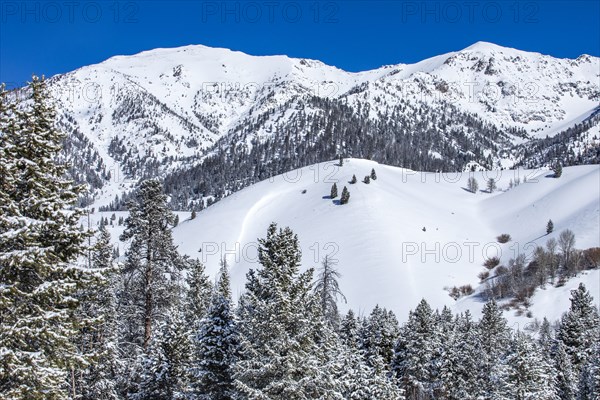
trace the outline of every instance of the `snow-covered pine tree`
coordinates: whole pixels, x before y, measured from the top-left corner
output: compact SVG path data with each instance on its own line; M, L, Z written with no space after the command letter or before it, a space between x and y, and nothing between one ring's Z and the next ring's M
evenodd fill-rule
M132 239L126 257L124 268L127 284L124 295L128 313L139 326L133 329L134 337L129 340L147 349L152 337L152 329L157 319L163 318L179 294L179 271L182 266L182 261L173 243L171 228L175 216L167 207L166 197L158 180L147 180L142 182L136 193L135 197L128 205L129 215L125 221L125 229L121 237L123 241Z
M318 271L317 279L313 288L313 292L319 301L322 315L332 328L337 328L340 321L337 303L339 297L346 303L346 299L340 289L338 281L341 275L335 267L338 262L326 255L323 260L321 266Z
M354 312L351 308L347 313L342 319L340 323L340 328L339 332L340 338L343 344L351 348L358 349L359 339L359 323Z
M583 366L586 362L592 358L595 344L600 340L600 320L597 308L595 307L593 298L586 288L584 284L580 283L578 289L571 291L571 305L569 311L562 317L557 334L557 339L563 342L566 351L570 358L576 374L580 373Z
M122 369L118 347L117 327L118 323L117 319L116 278L117 269L113 263L113 249L109 232L104 227L99 230L96 242L92 249L90 267L95 279L95 284L77 293L77 297L81 304L77 312L80 328L76 340L80 353L86 355L89 361L86 368L75 373L77 385L77 399L90 400L101 399L105 400L118 399L117 377Z
M440 386L439 391L440 397L449 400L474 400L478 398L479 388L478 374L481 364L481 352L477 327L468 311L463 314L455 318L456 330L442 342L443 350L441 361L439 378L440 380Z
M373 180L376 180L377 178L377 176L374 168L372 168L372 170L370 174L370 178Z
M361 346L368 365L377 370L389 370L394 356L394 347L400 334L400 330L396 316L392 312L376 305L369 316L365 325L361 331Z
M482 365L480 371L480 388L483 393L492 393L495 385L494 369L504 355L510 343L510 332L501 310L495 301L492 300L485 304L482 311L483 315L478 325L479 337L482 353Z
M574 373L570 358L566 352L566 349L562 341L557 340L553 360L555 374L557 395L562 400L577 400L577 377Z
M363 183L368 184L370 184L370 181L371 179L369 175L368 175L364 177L363 182Z
M559 400L556 391L554 370L546 362L531 338L521 332L517 332L512 340L508 354L500 360L499 364L494 367L495 383L490 393L493 400Z
M188 398L190 381L189 372L191 365L191 353L192 349L189 330L188 331L179 305L172 308L169 312L167 317L157 325L147 351L142 355L140 380L132 386L136 389L129 393L128 397L133 400L182 400Z
M355 184L357 181L357 179L354 173L353 176L350 182L348 183L353 184Z
M340 199L340 204L346 204L349 202L350 194L346 186L344 186Z
M547 224L546 229L547 234L548 234L552 233L554 229L554 225L552 220L550 219Z
M475 193L476 193L479 188L478 183L475 177L469 177L468 180L467 184L467 188L470 192Z
M224 261L221 266L219 279L206 316L201 322L198 333L194 339L195 355L192 370L193 377L192 382L192 391L194 398L199 400L226 399L235 399L235 391L233 373L239 350L239 332L231 308L231 295L227 265Z
M330 198L333 199L337 198L338 194L337 186L336 183L333 183L332 188L331 186Z
M434 358L439 347L434 314L428 303L423 299L414 311L410 312L408 321L402 328L395 349L395 353L392 368L396 377L400 380L406 392L407 399L414 400L429 398L433 395L432 377Z
M497 187L496 180L493 178L489 178L487 182L487 189L489 193L493 193L496 189Z
M73 208L80 189L64 178L66 167L55 162L64 136L55 126L55 111L50 102L45 81L34 76L27 90L29 98L18 111L6 104L6 95L2 94L0 102L0 137L3 171L1 188L0 243L0 396L4 399L67 399L69 389L65 383L70 370L82 362L71 339L76 331L75 309L78 305L73 296L77 290L85 288L90 282L86 272L74 264L81 252L87 234L79 229L80 210Z
M184 315L189 329L194 332L197 331L199 322L204 318L208 309L213 293L213 285L206 274L204 265L198 260L185 257L183 261L187 275L187 290L185 296L185 302Z
M245 293L241 296L238 310L241 336L241 357L235 368L236 387L242 398L296 399L319 398L327 389L328 383L319 358L320 350L318 344L319 338L314 324L318 310L318 301L311 292L312 269L300 274L300 250L297 236L288 228L278 230L274 222L269 226L266 239L259 239L259 261L262 267L248 272Z

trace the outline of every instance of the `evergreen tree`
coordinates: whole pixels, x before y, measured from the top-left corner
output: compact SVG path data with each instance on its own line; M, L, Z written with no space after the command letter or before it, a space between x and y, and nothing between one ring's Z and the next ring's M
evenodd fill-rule
M546 363L531 339L522 333L518 331L511 343L510 351L495 368L498 380L493 390L493 399L531 400L536 399L558 400L555 388L555 381L554 372Z
M375 172L374 168L373 168L370 174L370 178L373 180L376 180L377 178L376 172Z
M340 200L340 204L346 204L348 203L350 198L350 194L345 185L344 188L343 188Z
M482 365L480 371L480 388L483 393L492 393L495 385L494 369L504 355L510 343L510 334L507 323L502 314L502 312L495 301L492 300L484 305L482 318L479 322L478 327L482 353Z
M487 182L487 189L489 193L493 193L496 190L497 186L496 182L494 178L489 178L489 179Z
M469 177L467 184L467 187L470 192L475 193L477 192L479 188L477 180L473 177Z
M182 264L173 242L171 231L174 215L167 207L166 197L162 192L161 184L156 180L147 180L142 182L135 197L128 205L129 215L125 221L126 228L121 236L122 241L132 239L130 246L126 254L124 269L128 284L126 288L128 298L126 311L129 315L137 320L137 329L131 341L140 345L146 350L152 338L152 330L156 320L164 316L178 294L179 286L178 277Z
M363 182L363 183L368 184L370 183L370 176L368 175L364 177Z
M394 355L394 348L400 334L398 322L393 312L387 310L377 305L371 313L361 332L361 343L363 352L368 365L378 371L388 370L392 362Z
M416 309L410 312L407 324L402 327L396 347L392 367L396 376L402 383L406 391L407 398L411 400L431 397L433 393L433 385L432 387L436 351L438 347L434 314L427 302L423 299Z
M0 188L0 394L3 399L66 399L68 389L65 383L70 370L82 363L71 340L76 331L75 310L78 304L73 295L91 284L91 280L85 271L75 265L76 258L81 254L86 234L79 229L80 210L73 208L80 189L64 178L66 167L55 162L64 136L55 126L56 113L50 102L45 81L34 76L27 90L29 97L22 108L17 109L8 104L7 97L0 89L0 141L2 182Z
M553 168L554 176L556 178L560 178L562 174L562 166L560 163L556 163Z
M76 342L80 349L79 352L86 355L89 360L87 367L82 371L77 371L77 398L89 400L102 399L119 399L117 377L122 371L122 365L119 354L117 331L117 302L115 290L117 268L113 263L113 250L110 240L110 235L105 228L100 228L97 241L92 250L91 261L91 271L94 275L95 284L79 292L77 297L82 305L76 313L79 321L80 331L76 338Z
M190 219L193 220L195 219L197 215L196 210L192 210L191 214Z
M344 163L343 157L341 154L339 157L339 166L342 167Z
M552 233L554 229L554 225L551 219L550 219L547 224L546 230L547 234L548 234Z
M195 398L208 400L217 399L233 399L235 394L233 373L239 347L239 338L238 329L231 310L231 296L229 284L229 276L226 263L222 263L219 279L206 317L201 321L199 331L195 339L196 355L195 365L193 369L193 391Z
M441 391L440 398L444 398L450 400L472 400L477 399L480 390L478 378L482 357L477 326L472 320L470 313L468 311L463 315L457 316L455 321L456 329L452 334L446 336L446 340L442 343L443 347L443 356L441 362L440 371Z
M562 400L576 400L577 382L577 378L574 373L570 358L566 352L566 349L562 341L557 340L554 358L554 365L556 376L556 388L558 396Z
M330 197L331 199L335 199L338 195L336 182L335 184L334 182L331 188Z
M259 239L259 260L262 268L250 271L247 275L246 291L240 299L239 311L241 338L241 358L235 365L236 388L243 398L300 399L321 397L329 386L323 379L322 366L320 359L318 327L318 300L311 294L312 269L299 274L300 260L300 250L297 236L288 228L278 230L274 223L269 226L266 239Z
M593 298L581 282L577 290L571 290L571 305L569 311L562 317L556 338L564 344L566 353L569 355L576 374L579 374L585 363L593 357L594 346L600 339L599 331L600 329L600 320L597 309L594 304Z
M353 176L350 182L348 183L352 184L355 184L357 181L357 179L355 175L353 173Z
M205 317L213 295L213 285L206 274L204 265L198 260L185 257L184 260L185 269L187 272L187 284L188 288L185 297L185 317L188 328L193 331L197 331L199 322Z
M186 399L189 392L189 372L191 365L191 348L190 333L187 329L179 306L170 309L167 317L157 325L146 352L141 355L141 372L139 381L132 386L136 389L129 393L128 397L134 400L171 400Z
M338 296L346 303L346 298L340 290L338 280L342 275L335 268L337 261L333 260L327 255L323 260L321 268L318 271L318 275L313 290L314 294L319 301L322 314L331 327L337 327L339 320L339 315L337 306Z
M175 215L173 222L173 227L174 227L178 226L179 222L179 215Z

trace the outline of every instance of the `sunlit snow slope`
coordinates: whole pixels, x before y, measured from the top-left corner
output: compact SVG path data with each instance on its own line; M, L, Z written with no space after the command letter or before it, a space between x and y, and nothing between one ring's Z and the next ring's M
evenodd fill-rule
M181 251L202 260L210 273L216 273L221 255L225 255L231 268L234 295L241 294L248 269L257 267L256 252L257 239L265 236L268 225L272 222L291 227L299 237L303 251L302 268L317 267L326 255L338 261L338 269L343 275L340 285L348 300L348 306L365 313L377 304L392 308L403 321L421 298L426 298L434 307L453 306L457 311L468 309L478 316L483 300L476 294L455 302L444 288L469 284L479 287L478 274L485 258L499 254L504 264L519 252L531 255L536 244L542 245L551 237L557 237L563 229L571 229L576 235L576 248L583 249L600 245L600 166L566 167L561 178L555 179L548 170L480 172L475 173L481 190L474 195L466 190L467 175L423 173L381 165L367 160L349 159L339 168L336 162L324 163L294 171L254 185L228 197L198 214L197 219L182 221L173 233ZM561 288L538 289L531 308L536 318L549 317L555 320L568 306L568 290L583 280L598 300L600 296L600 274L596 270L582 274ZM328 197L333 182L337 182L339 194L346 185L351 193L350 204L342 205ZM481 191L489 177L498 178L498 190L491 194ZM379 178L367 185L361 181L374 167ZM511 234L512 241L501 246L494 238L501 233ZM508 191L508 182L518 176L528 181ZM546 221L554 220L555 232L546 236ZM526 323L528 319L515 317L513 312L507 312L513 322ZM359 183L348 184L354 173Z

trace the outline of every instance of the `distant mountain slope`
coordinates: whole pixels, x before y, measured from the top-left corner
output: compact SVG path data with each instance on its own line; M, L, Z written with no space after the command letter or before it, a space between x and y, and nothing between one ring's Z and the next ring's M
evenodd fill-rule
M129 56L118 56L51 79L50 86L68 132L78 136L89 148L90 157L100 156L102 167L78 175L92 184L103 205L131 186L122 180L171 174L168 187L175 207L184 209L198 206L199 199L208 196L220 198L247 185L288 170L333 158L338 154L375 160L389 164L421 170L458 170L475 165L479 168L510 167L520 158L509 150L532 139L555 135L582 122L593 113L600 99L600 58L586 55L571 60L506 48L489 43L479 42L463 50L441 55L413 64L398 64L358 73L347 72L314 60L296 59L283 56L253 56L234 51L197 45L170 49L156 49ZM98 160L75 154L75 165L99 164ZM103 180L107 185L103 195L99 189Z

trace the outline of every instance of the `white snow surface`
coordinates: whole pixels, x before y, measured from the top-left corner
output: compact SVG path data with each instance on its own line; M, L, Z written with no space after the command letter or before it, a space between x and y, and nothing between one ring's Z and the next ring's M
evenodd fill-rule
M302 268L318 267L325 254L337 260L342 277L339 285L349 301L342 309L352 308L367 314L377 303L393 310L402 322L423 297L434 307L450 306L456 311L470 310L475 316L479 316L483 301L476 293L481 289L477 276L486 257L500 255L503 265L521 251L530 258L536 245L543 245L551 237L557 238L562 230L570 229L576 234L576 248L600 247L600 165L566 167L558 180L547 170L514 170L474 172L481 189L476 195L465 190L468 175L423 173L378 164L368 160L348 159L341 168L334 162L322 163L290 172L251 186L224 199L199 213L195 220L186 219L181 213L181 222L174 230L174 238L181 252L203 260L211 276L216 274L221 256L226 256L231 269L234 298L243 292L247 270L259 267L256 257L257 239L265 236L268 225L276 221L280 227L289 226L299 237L303 253ZM568 308L569 291L583 281L598 302L600 298L600 271L594 270L582 273L559 289L550 285L536 291L530 311L537 320L546 317L555 320ZM470 284L476 289L475 294L454 301L445 288ZM339 194L346 185L351 195L349 204L342 205L328 197L333 182L337 182ZM516 315L513 310L505 312L512 324L526 325L534 319ZM482 191L489 176L497 178L498 190L491 194ZM528 177L526 182L508 191L509 179ZM361 182L374 167L379 178L367 185ZM506 232L513 238L508 244L498 244L495 237ZM548 219L554 220L555 231L548 236L545 230ZM359 181L352 185L348 183L354 173Z

